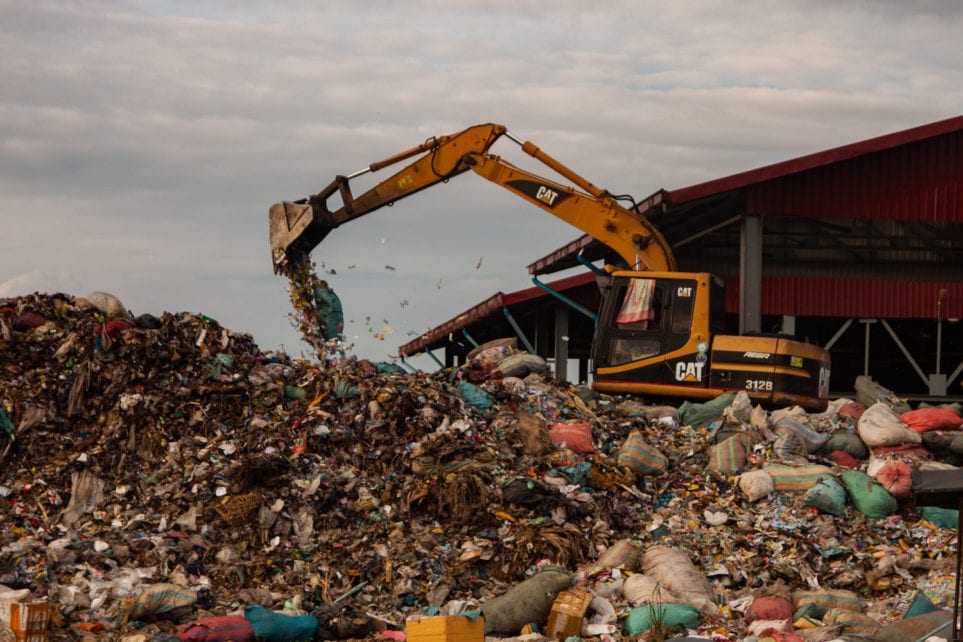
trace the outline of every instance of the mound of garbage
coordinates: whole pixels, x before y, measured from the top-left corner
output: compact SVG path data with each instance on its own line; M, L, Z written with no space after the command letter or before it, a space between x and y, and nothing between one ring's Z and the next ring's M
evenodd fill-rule
M861 400L837 399L822 413L754 407L745 393L728 393L708 402L669 406L604 395L551 378L543 361L505 340L480 347L464 367L428 373L352 358L311 361L259 350L250 335L231 331L201 313L132 314L112 295L33 294L0 300L0 629L22 630L28 613L43 638L153 640L449 639L464 642L484 636L618 639L693 636L715 639L825 640L854 637L912 642L934 631L949 638L956 558L957 511L913 505L913 475L929 470L956 470L963 457L963 422L959 405L910 408L890 395Z

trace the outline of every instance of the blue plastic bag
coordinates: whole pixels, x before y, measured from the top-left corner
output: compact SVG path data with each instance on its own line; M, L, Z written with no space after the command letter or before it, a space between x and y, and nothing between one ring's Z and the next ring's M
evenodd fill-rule
M492 398L488 393L467 381L459 380L454 383L454 385L465 401L467 403L478 410L485 411L491 409L494 403Z
M257 639L266 642L296 642L312 640L318 628L318 621L310 615L292 616L276 613L257 605L245 605L244 610L244 616L250 623Z

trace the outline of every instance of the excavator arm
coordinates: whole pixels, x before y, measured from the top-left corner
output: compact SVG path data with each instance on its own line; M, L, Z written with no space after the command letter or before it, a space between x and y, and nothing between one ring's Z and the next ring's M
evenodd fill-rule
M530 143L517 139L502 125L484 123L452 135L430 138L425 143L380 161L348 176L339 176L320 192L299 202L282 202L271 206L269 219L272 259L276 273L303 261L330 231L342 224L470 170L505 188L612 248L631 269L675 271L675 260L665 238L646 218L625 208L606 191L596 187ZM503 135L519 144L523 151L573 183L576 187L566 186L531 173L489 153L490 147ZM415 157L414 161L357 197L351 192L350 181L355 177L389 167ZM337 193L341 205L333 210L328 203Z

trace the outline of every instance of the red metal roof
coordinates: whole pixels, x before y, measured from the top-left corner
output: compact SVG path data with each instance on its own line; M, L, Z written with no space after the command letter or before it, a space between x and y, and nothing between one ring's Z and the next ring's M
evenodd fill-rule
M763 182L838 163L900 146L923 141L947 134L963 131L963 115L822 151L687 187L669 191L665 190L658 192L640 205L640 209L644 211L655 205L663 203L678 204ZM903 179L903 175L894 173L890 177ZM811 216L819 213L810 211Z
M914 282L829 278L767 277L762 280L762 313L766 315L794 315L805 316L891 318L925 318L936 319L939 290L946 290L940 312L943 319L963 318L963 282ZM738 277L725 278L726 312L737 313L739 309L739 292Z

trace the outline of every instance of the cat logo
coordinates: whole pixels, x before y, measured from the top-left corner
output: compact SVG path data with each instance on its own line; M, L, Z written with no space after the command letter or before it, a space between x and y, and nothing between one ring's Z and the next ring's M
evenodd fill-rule
M535 197L540 200L551 206L554 205L555 200L558 196L558 192L552 190L545 186L540 186L537 191Z
M552 209L556 208L569 199L575 197L572 193L553 185L549 185L536 181L525 179L513 179L505 182L505 186L535 201L541 206Z
M692 362L678 362L675 366L675 380L682 382L698 382L702 380L703 376L704 363Z

